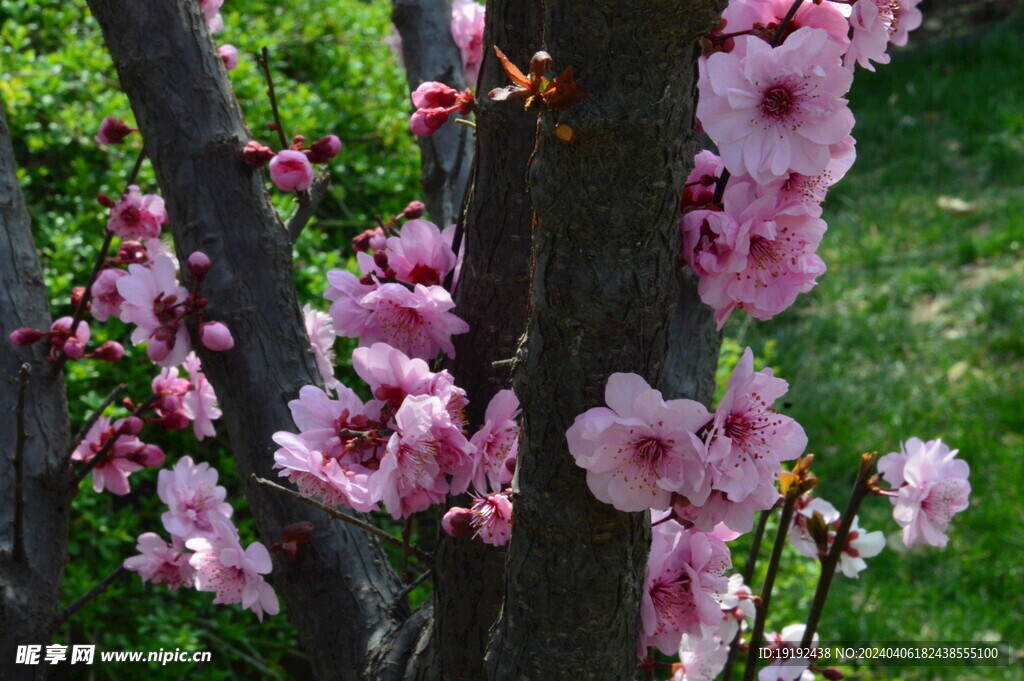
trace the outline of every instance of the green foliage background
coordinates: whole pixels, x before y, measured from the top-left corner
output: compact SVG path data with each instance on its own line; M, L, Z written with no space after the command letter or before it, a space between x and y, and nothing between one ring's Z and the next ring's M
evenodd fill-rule
M993 30L899 53L875 74L859 71L850 99L857 118L858 163L828 198L823 256L830 267L817 288L777 320L762 324L738 315L726 329L721 382L746 345L792 384L787 409L807 429L825 497L841 508L860 451L895 451L906 437L944 438L972 464L973 507L954 521L949 549L902 549L885 500L868 500L861 525L886 531L892 541L857 582L838 577L821 635L827 640L1024 640L1022 476L1019 465L1024 407L1024 263L1020 257L1024 236L1024 83L1015 76L1024 57L1020 17ZM403 73L383 38L390 33L388 2L227 0L219 42L237 45L242 61L231 77L255 138L271 143L269 107L254 56L263 45L270 47L287 131L313 138L335 132L346 146L332 164L334 186L313 227L306 230L296 247L296 280L304 300L326 310L321 297L325 270L350 265L347 243L379 214L390 216L419 195L417 154L407 132L408 102ZM132 117L84 0L0 0L0 88L14 135L20 178L32 213L55 316L70 314L69 289L84 282L106 218L93 198L99 191L118 196L139 143L104 149L91 140L103 116ZM74 617L56 636L56 643L94 643L102 650L212 650L213 663L146 667L149 679L308 678L308 667L285 617L269 617L262 623L235 607L212 606L211 595L144 587L134 575ZM95 495L86 484L74 504L65 594L70 602L132 554L138 533L160 530L155 470L133 475L131 496ZM74 428L118 381L126 381L136 401L144 398L154 371L139 353L112 371L88 362L72 365L67 387ZM217 466L247 542L255 539L229 456L215 443L180 434L153 435L173 459L188 454ZM807 609L817 568L790 551L769 629L800 620ZM858 669L849 679L1020 679L1018 669ZM89 667L90 679L137 679L141 666L109 664ZM125 339L127 328L116 321L92 327L99 338ZM157 190L146 166L139 181L144 193ZM283 215L291 211L290 197L272 194ZM733 552L739 568L746 550L742 538ZM71 678L86 677L66 666L55 670ZM341 341L338 350L343 362L352 345ZM967 202L959 210L942 196Z

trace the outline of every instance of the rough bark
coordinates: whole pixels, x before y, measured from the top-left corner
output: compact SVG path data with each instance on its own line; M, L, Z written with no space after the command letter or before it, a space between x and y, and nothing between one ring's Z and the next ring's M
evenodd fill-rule
M442 82L458 90L466 88L460 51L451 38L451 0L393 0L392 19L402 39L402 52L410 91L426 81ZM422 159L422 184L425 194L425 203L432 220L442 228L455 222L458 218L470 172L473 146L471 128L456 124L453 117L440 129L429 137L417 137Z
M28 679L34 677L35 667L14 664L17 644L47 645L50 641L67 554L69 499L65 491L70 481L65 456L69 443L69 426L62 371L45 361L48 345L44 342L27 347L14 347L8 340L9 333L23 326L47 331L51 323L48 301L23 196L18 186L7 121L0 104L0 385L0 490L4 490L0 503L0 679ZM24 400L23 492L22 497L24 549L16 552L16 441L19 374L23 362L31 367Z
M274 583L283 598L318 679L361 679L368 652L380 646L408 615L408 605L395 599L401 588L376 540L305 505L261 488L250 480L251 473L272 478L273 432L294 429L287 403L302 386L319 382L292 281L291 249L287 233L268 201L263 174L249 171L240 152L249 138L228 80L196 2L133 2L129 0L89 0L143 135L170 216L177 252L182 258L199 249L209 255L213 265L202 286L211 318L227 322L235 339L234 349L216 354L199 349L206 370L225 413L218 425L227 432L249 504L264 543L277 540L282 526L305 519L316 525L315 535L291 564L275 560Z
M529 286L529 260L532 211L526 188L527 164L534 145L536 118L517 107L503 106L483 98L476 114L476 149L471 182L462 219L465 228L463 243L465 257L455 295L456 311L472 321L470 332L453 338L457 357L448 367L472 400L465 411L473 431L483 422L486 406L497 391L511 387L511 365L506 361L513 357L520 336L525 332ZM497 617L503 594L505 551L480 542L441 534L436 552L434 653L436 677L445 681L481 681L485 676L483 660L491 627ZM541 11L538 4L506 0L489 0L484 46L497 45L521 64L541 47ZM485 49L478 91L484 93L508 81L491 49Z
M495 681L530 679L627 679L633 676L641 590L649 540L648 515L621 513L595 499L567 450L565 432L577 414L603 403L605 381L615 371L636 372L658 386L663 372L670 315L679 296L677 269L679 198L690 160L685 153L693 115L692 77L698 37L716 21L713 2L666 0L566 0L545 3L545 45L559 71L571 66L591 96L565 113L546 112L541 116L536 153L529 174L530 195L536 215L532 246L533 264L530 320L514 382L524 408L524 433L515 485L515 528L509 550L504 607L488 655L488 676ZM556 124L569 125L576 134L569 144L554 138Z
M670 342L666 360L666 367L660 388L665 399L687 398L697 400L710 408L715 389L715 379L722 334L715 328L712 309L701 301L697 292L697 276L686 268L682 274L682 293L671 320L669 334Z

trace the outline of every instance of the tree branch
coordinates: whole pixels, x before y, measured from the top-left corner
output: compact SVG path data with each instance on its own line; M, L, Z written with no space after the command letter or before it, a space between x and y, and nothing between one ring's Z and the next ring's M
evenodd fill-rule
M56 615L52 628L55 630L61 626L83 607L96 597L104 593L112 583L121 577L128 574L128 571L121 565L88 591Z
M85 422L73 439L65 455L65 460L69 460L74 451L81 443L92 427L102 415L103 411L113 403L127 388L127 384L121 383L112 390Z
M307 191L297 192L297 207L286 223L286 229L292 243L296 242L299 236L309 221L315 214L320 204L329 191L331 183L329 168L323 167L317 173L313 183Z

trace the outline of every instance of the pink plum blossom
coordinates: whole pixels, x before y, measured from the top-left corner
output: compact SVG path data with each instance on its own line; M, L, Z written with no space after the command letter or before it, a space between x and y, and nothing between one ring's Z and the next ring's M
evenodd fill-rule
M123 567L127 570L137 572L144 583L163 584L173 591L182 586L189 587L193 585L195 569L189 564L189 555L184 553L184 542L175 537L170 545L160 536L150 531L138 536L136 549L141 553L124 560Z
M852 72L855 63L870 71L875 70L871 62L887 65L890 61L890 57L886 52L889 43L897 45L906 45L909 31L914 30L921 25L923 16L917 6L920 0L859 0L853 4L849 22L853 30L851 42L844 59L845 67Z
M792 5L792 0L730 0L721 17L726 20L726 31L730 33L753 30L757 36L766 41L770 41ZM830 39L845 49L849 42L849 24L845 15L836 5L830 2L803 2L792 18L783 39L803 27L818 28L826 31Z
M731 566L730 550L720 538L692 529L685 529L673 519L653 526L650 558L648 563L641 609L642 628L641 641L643 647L654 646L667 655L679 650L683 633L700 638L709 637L716 632L724 617L718 599L728 588L728 581L724 575Z
M723 612L723 623L716 635L727 643L732 641L740 629L742 623L746 621L752 622L756 614L756 607L754 603L754 592L743 582L743 575L735 574L729 577L727 591L718 598Z
M949 540L945 533L953 515L968 508L970 491L968 463L955 457L959 450L952 450L940 440L924 442L917 438L909 438L898 453L891 453L879 459L878 470L896 493L890 498L894 506L894 518L903 529L903 542L908 548L918 543L925 543L942 548Z
M107 229L124 239L157 238L161 232L161 226L169 222L163 199L155 194L141 195L138 185L130 185L127 191L117 203L111 208L110 217L107 223Z
M121 432L126 420L119 420L111 424L109 418L100 416L71 455L72 460L85 464L91 461L110 440L116 439L103 460L92 469L93 489L98 493L107 490L116 495L124 495L130 492L128 477L133 473L148 467L157 467L163 464L164 454L158 447L141 442L133 435ZM128 423L128 429L133 430L132 426Z
M72 360L80 359L84 354L85 348L91 338L91 333L88 324L81 320L75 329L75 334L70 333L73 320L69 315L53 321L49 331L49 338L51 346L50 356L55 357L62 351Z
M112 315L116 317L120 314L120 309L124 299L117 290L116 283L118 279L128 275L127 271L117 268L106 268L100 272L93 284L91 291L92 299L90 311L97 321L105 321Z
M190 456L183 456L171 470L163 470L159 472L157 489L159 497L170 509L161 516L165 529L173 536L183 542L195 537L215 538L218 530L213 522L230 518L233 513L231 506L225 502L226 488L217 485L218 472L206 463L195 464Z
M314 177L314 172L311 164L306 155L299 151L287 149L279 152L270 160L269 169L271 179L277 188L283 191L303 191L311 187Z
M216 34L224 28L224 22L219 10L222 7L224 0L199 0L200 7L203 12L207 23L208 29L211 34Z
M94 139L97 143L106 145L119 144L123 141L125 137L136 130L128 126L123 120L112 117L105 117L100 124L98 131Z
M238 57L238 52L236 47L229 44L221 45L217 50L218 54L222 59L226 69L229 71L237 68L239 62Z
M193 423L193 431L196 438L201 441L206 437L211 437L216 434L212 421L217 419L223 414L217 405L217 398L212 385L201 371L201 362L194 352L190 352L182 363L182 367L188 372L190 389L182 398L182 411Z
M409 357L401 351L385 343L375 343L369 346L361 347L353 351L352 365L359 377L368 384L374 397L398 409L407 395L424 395L431 394L431 388L435 375L423 359Z
M519 438L521 429L516 421L520 411L518 399L512 390L506 389L498 392L493 396L486 409L484 423L470 441L476 448L472 485L479 492L490 490L497 492L511 481L512 473L507 465L507 460L517 458Z
M791 542L800 553L810 558L819 558L819 548L807 529L807 521L811 519L816 511L820 514L827 529L827 543L824 549L826 553L831 550L841 519L839 511L826 500L816 497L808 500L802 499L798 501L798 507L793 519L793 531L789 534ZM855 578L868 566L864 559L880 554L885 545L884 535L881 531L867 532L859 527L856 516L853 521L840 557L838 568L846 577Z
M123 322L136 324L137 328L132 332L131 339L134 344L147 343L147 357L164 367L177 366L184 360L191 348L191 340L182 319L189 294L187 290L178 284L175 263L171 258L161 255L156 258L150 267L132 264L128 268L128 276L118 279L116 283L118 293L125 299L121 309L120 318Z
M681 638L679 650L679 664L673 676L671 681L713 681L723 669L729 655L729 644L731 640L717 635L706 637L692 636L685 634Z
M441 284L446 276L456 265L456 256L452 249L450 240L446 241L441 232L435 225L425 220L418 219L408 221L402 226L399 236L389 238L387 242L388 265L394 269L397 278L408 283L428 286Z
M684 488L689 495L699 496L704 483L702 465L691 441L692 435L711 419L704 406L690 400L663 401L660 391L651 388L644 379L635 374L615 373L609 377L604 395L608 406L593 408L578 416L566 434L570 453L580 467L586 469L588 486L598 499L623 511L637 511L669 508L673 492Z
M323 379L325 386L329 388L336 387L339 383L334 375L334 344L336 336L330 315L326 313L313 309L311 305L307 304L302 307L304 323L316 365Z
M443 83L434 81L427 81L420 84L410 95L414 106L418 109L449 108L456 105L460 92Z
M337 458L325 456L323 452L311 447L309 442L301 436L281 431L273 434L273 440L281 447L274 453L275 469L281 469L280 476L290 479L303 495L320 501L329 506L344 506L362 512L377 510L376 501L371 501L369 493L369 481L372 471L358 464L341 464Z
M844 97L853 78L839 63L844 48L830 39L826 31L815 28L801 28L789 36L783 44L773 49L758 37L737 36L735 53L715 53L700 63L698 116L706 131L719 147L726 167L733 174L751 176L757 183L766 184L793 171L812 176L823 173L829 161L829 145L840 142L850 133L854 122Z
M432 359L442 350L451 358L456 354L449 336L468 331L468 324L449 311L455 306L449 293L443 287L416 285L412 291L402 284L393 283L364 285L351 273L331 270L328 274L329 287L324 297L334 301L330 309L336 332L340 335L359 338L363 346L382 340L413 357Z
M311 163L321 164L329 161L340 153L342 146L341 140L335 135L331 134L323 137L312 143L309 148L305 152Z
M452 11L451 31L453 40L460 50L462 58L466 81L471 87L476 85L483 56L483 37L485 22L485 7L471 0L453 0Z
M716 410L713 419L704 433L690 436L706 468L705 475L711 490L718 493L706 499L689 499L690 505L683 510L684 517L707 532L721 521L734 531L745 532L751 529L754 511L770 508L778 497L774 482L781 471L781 462L796 459L806 448L807 438L801 426L791 418L780 414L771 405L788 391L787 381L774 377L771 368L754 373L752 351L747 348L731 375L726 392ZM730 513L729 504L742 504L738 513Z
M507 543L511 533L511 524L513 509L509 489L503 492L490 494L485 497L473 497L474 504L469 509L454 507L447 512L442 520L442 528L447 534L458 537L473 532L475 537L492 546L500 546Z
M227 326L221 322L213 321L200 323L199 333L201 342L207 349L215 351L225 351L231 349L234 345L234 340Z
M292 417L302 437L311 449L320 452L326 457L337 460L345 466L356 464L376 465L376 461L381 457L389 435L382 432L384 427L380 422L382 402L374 401L364 404L352 390L339 383L334 398L320 388L310 385L300 389L298 399L288 402Z
M185 545L195 552L188 561L195 570L195 585L197 590L215 592L214 604L240 603L243 608L253 610L261 621L264 614L276 615L279 611L279 602L271 586L261 576L270 572L272 568L269 552L262 544L255 542L243 550L234 528L220 522L215 521L217 531L212 539L201 537L190 539Z
M187 427L188 418L183 409L183 398L189 391L191 387L187 379L179 377L179 370L175 367L169 367L164 369L151 381L151 387L154 395L158 398L154 406L162 426L172 430L178 430Z

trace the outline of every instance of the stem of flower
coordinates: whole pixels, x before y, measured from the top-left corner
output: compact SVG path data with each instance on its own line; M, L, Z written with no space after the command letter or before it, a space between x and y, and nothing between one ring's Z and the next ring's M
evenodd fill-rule
M89 431L102 414L104 410L114 402L126 389L127 385L123 383L115 387L107 396L95 411L89 417L85 422L72 441L63 460L65 461L69 460L74 450L78 447Z
M744 584L749 585L753 578L753 574L759 554L768 518L775 508L774 505L772 508L762 511L754 534L750 552L743 571ZM739 629L730 644L729 652L722 676L723 681L730 681L739 645L741 634Z
M287 149L289 145L281 120L275 91L275 87L269 65L269 50L265 45L261 51L261 58L257 59L264 72L267 83L267 93L272 109L275 124L282 149Z
M746 664L743 681L752 681L755 675L758 657L758 652L763 636L774 583L777 574L786 537L792 519L795 503L799 495L792 490L785 496L777 533L770 558L764 583L761 591L760 602L756 604L756 615L753 631L749 640Z
M412 545L406 543L383 530L371 524L307 497L296 491L287 488L253 474L252 478L259 485L296 499L321 510L335 518L360 528L372 534L381 539L408 551L429 566L433 567L433 559L431 555Z
M128 571L121 565L82 596L75 600L66 608L58 613L50 630L55 630L61 626L72 616L91 600L100 595L115 581L122 576L128 574Z
M850 498L842 517L841 523L829 552L822 562L821 572L808 618L801 647L809 646L821 618L831 584L851 527L861 504L870 491L872 472L877 456L877 452L862 454L860 468Z

